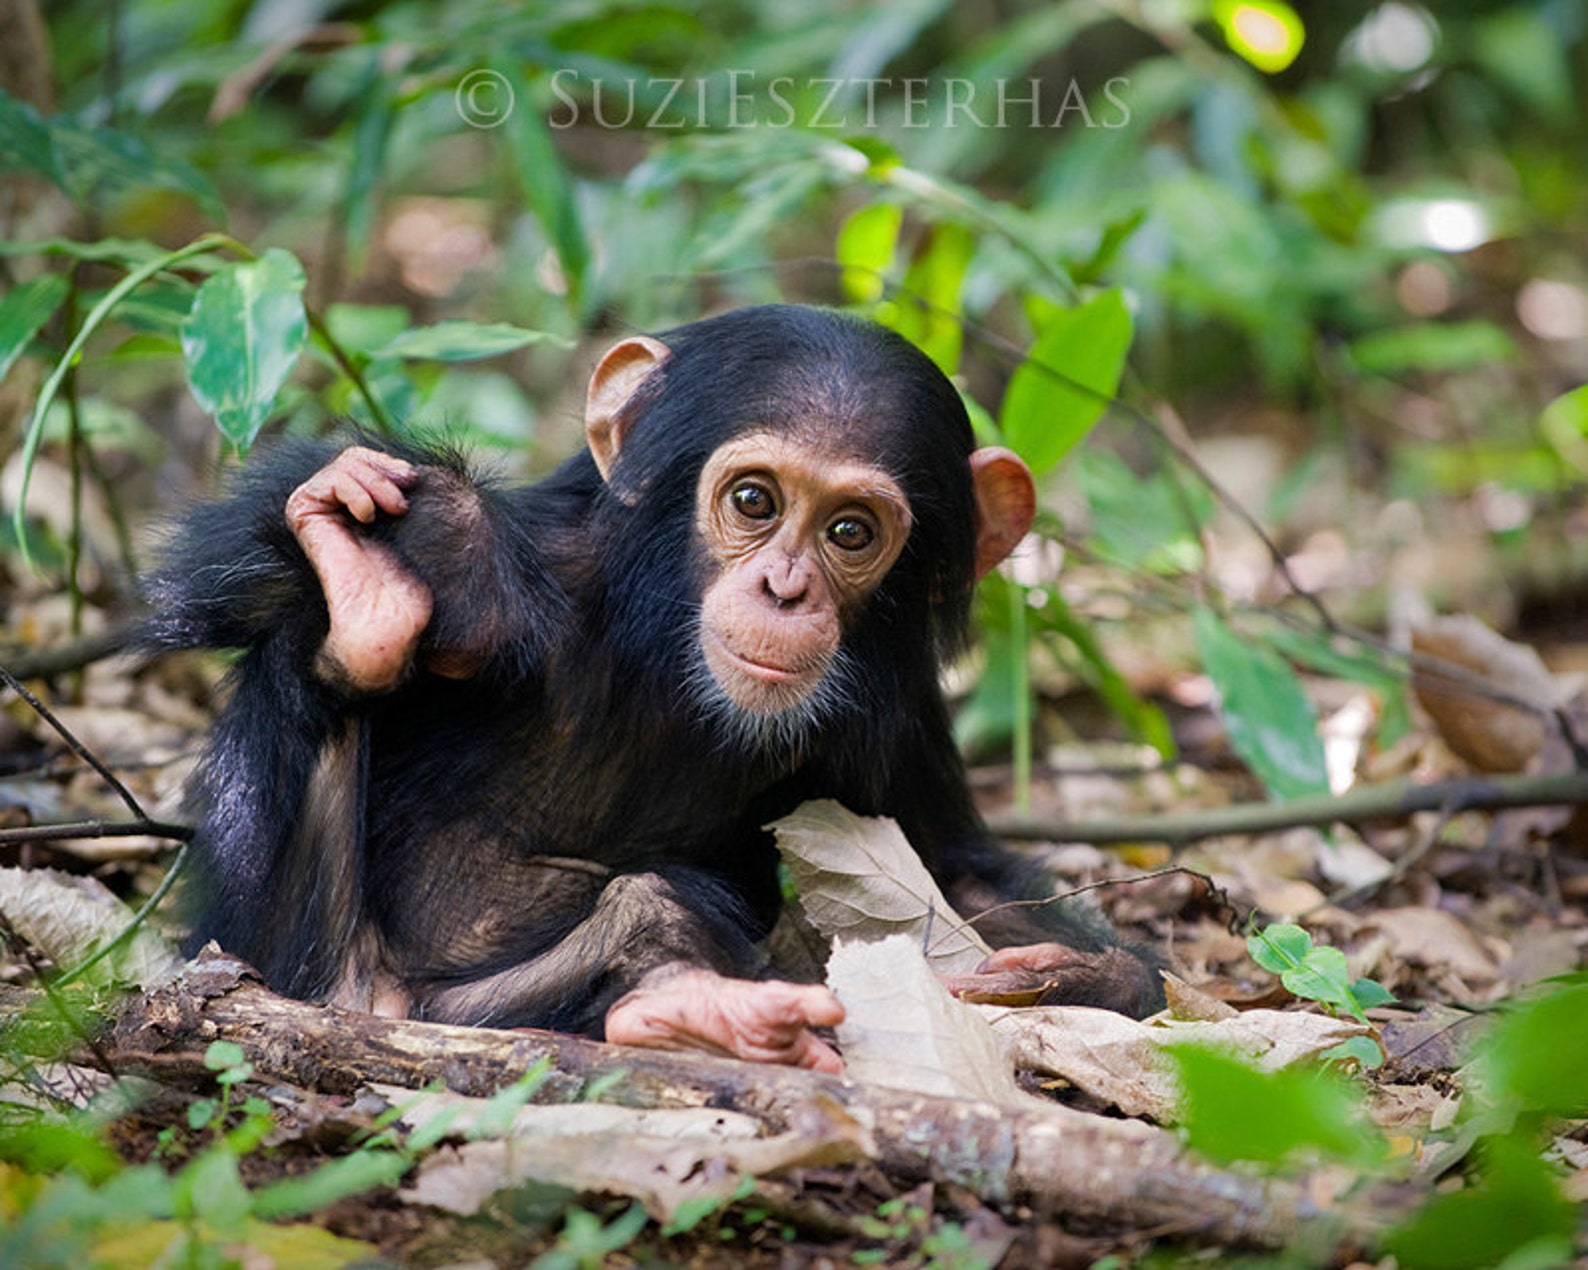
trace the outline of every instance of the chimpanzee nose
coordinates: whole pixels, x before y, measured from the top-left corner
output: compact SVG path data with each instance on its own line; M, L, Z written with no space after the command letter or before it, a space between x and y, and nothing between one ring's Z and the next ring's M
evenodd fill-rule
M807 568L795 558L786 558L773 562L763 575L763 590L779 608L792 607L804 599L809 589L809 576Z

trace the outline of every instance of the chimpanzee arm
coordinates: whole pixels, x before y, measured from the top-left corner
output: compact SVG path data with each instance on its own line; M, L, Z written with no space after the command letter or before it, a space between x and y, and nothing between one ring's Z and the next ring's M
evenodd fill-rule
M1038 870L992 838L971 801L961 760L945 721L923 712L922 729L907 747L886 804L954 906L996 950L981 969L990 974L1026 976L1032 985L1049 984L1043 1003L1095 1005L1142 1017L1162 1007L1161 959L1145 948L1123 942L1105 915L1081 901L1054 900L1051 883Z
M515 677L538 668L549 632L563 620L567 603L546 562L547 542L566 530L555 518L572 514L549 498L530 500L521 491L503 490L475 475L455 451L360 438L359 442L411 463L418 471L407 492L407 515L378 517L366 527L347 519L348 531L390 549L398 563L431 593L432 606L419 648L421 663L435 662L448 673L498 672ZM267 639L287 645L286 663L306 670L314 666L330 626L324 587L286 513L290 498L333 461L338 445L290 440L255 459L233 478L226 498L198 507L171 532L163 566L145 583L152 610L141 640L148 647L252 647Z
M241 471L225 500L199 508L174 532L164 566L146 586L154 608L142 637L146 647L238 646L246 650L234 669L232 696L217 723L192 793L199 819L194 943L213 938L254 963L274 986L295 995L403 1012L364 908L364 727L359 694L321 665L330 617L321 579L286 518L287 500L333 458L332 446L290 442ZM505 493L476 482L457 458L444 452L404 449L401 457L420 466L404 515L367 531L384 543L394 570L410 570L434 596L434 614L419 651L483 673L525 675L539 662L538 636L561 602L536 551L533 519Z

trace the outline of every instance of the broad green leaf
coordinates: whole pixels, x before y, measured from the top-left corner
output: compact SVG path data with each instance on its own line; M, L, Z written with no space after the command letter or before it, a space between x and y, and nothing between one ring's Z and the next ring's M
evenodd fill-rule
M1136 740L1151 746L1167 759L1175 754L1175 746L1168 721L1158 706L1141 698L1110 658L1092 626L1079 618L1056 591L1048 595L1046 603L1031 612L1030 621L1040 633L1062 639L1075 654L1064 659L1101 697Z
M0 380L4 379L11 367L40 329L56 311L68 292L69 284L65 276L58 274L44 274L16 287L0 300Z
M1481 1059L1485 1088L1491 1098L1529 1110L1576 1118L1588 1116L1588 1064L1583 1061L1588 1052L1588 979L1578 974L1539 998L1507 1009L1483 1048Z
M1105 291L1082 305L1056 313L1042 330L1026 362L1013 375L1000 410L1000 426L1008 444L1019 453L1039 476L1052 468L1082 439L1107 409L1118 387L1132 335L1132 323L1120 290Z
M1340 949L1329 946L1319 946L1312 949L1299 965L1282 973L1281 981L1288 990L1299 997L1338 1007L1346 1007L1350 1000L1350 977L1345 955Z
M1482 1147L1481 1180L1463 1190L1436 1196L1409 1220L1386 1235L1382 1244L1403 1270L1473 1270L1507 1264L1548 1266L1569 1264L1578 1210L1562 1193L1553 1173L1523 1137L1499 1137L1486 1140Z
M1391 377L1411 371L1447 372L1470 369L1514 360L1517 349L1511 337L1502 329L1488 321L1435 323L1417 323L1374 333L1355 340L1350 346L1350 355L1360 370Z
M198 403L215 416L222 433L240 451L246 450L268 418L280 387L285 383L306 340L307 328L302 296L306 278L297 260L284 250L272 248L255 261L232 265L209 278L200 288L180 331L189 385Z
M1267 926L1247 939L1248 954L1258 966L1274 974L1282 974L1300 965L1313 950L1314 944L1311 935L1301 927L1285 922Z
M573 180L559 156L543 119L544 112L528 103L511 111L505 125L506 138L510 145L521 190L556 255L571 308L580 312L586 296L591 250L578 205ZM518 75L502 75L503 83L515 82Z
M1357 1089L1333 1072L1291 1068L1263 1074L1236 1058L1196 1044L1164 1047L1176 1064L1182 1091L1181 1123L1191 1146L1221 1164L1242 1159L1277 1165L1319 1156L1363 1167L1372 1165L1384 1157L1384 1144L1363 1113Z
M224 209L214 187L194 166L160 155L139 138L108 128L88 126L67 115L41 116L33 107L0 92L0 170L29 170L49 180L82 206L97 202L108 195L128 190L168 189L189 195L216 219L224 218Z
M448 320L428 326L411 328L400 333L371 355L374 359L403 358L458 362L494 357L533 344L550 342L563 346L570 344L566 338L553 333L505 324L483 324L462 320Z
M1099 554L1133 570L1171 575L1197 569L1202 561L1202 543L1199 532L1212 514L1214 503L1206 486L1178 480L1165 469L1138 475L1121 457L1098 448L1087 448L1074 455L1070 465L1088 505L1090 538Z
M1377 1006L1393 1004L1397 999L1395 995L1374 979L1364 977L1360 977L1350 982L1349 991L1358 1006L1365 1010Z
M346 193L343 202L344 225L354 271L360 270L366 256L375 216L375 197L395 116L394 90L398 79L383 62L380 48L371 51L365 83L360 93L352 142L352 160L348 167Z
M879 201L860 208L846 218L838 233L836 248L838 262L843 267L842 284L847 298L856 303L872 303L882 298L885 289L887 273L892 264L903 219L902 208L893 202Z
M1588 472L1588 384L1584 384L1555 399L1545 409L1540 417L1539 426L1542 434L1563 459L1572 464L1581 472Z
M1353 1062L1364 1071L1375 1070L1383 1065L1386 1057L1379 1044L1370 1036L1355 1036L1325 1051L1320 1057L1327 1063Z
M1272 797L1281 799L1328 792L1327 774L1315 708L1287 663L1265 645L1241 638L1210 610L1202 606L1195 614L1194 631L1200 657L1219 695L1220 711L1234 749L1264 784Z
M877 318L919 346L947 376L957 374L963 341L963 329L960 313L960 294L977 241L965 227L947 221L933 227L907 269L897 300L878 305Z

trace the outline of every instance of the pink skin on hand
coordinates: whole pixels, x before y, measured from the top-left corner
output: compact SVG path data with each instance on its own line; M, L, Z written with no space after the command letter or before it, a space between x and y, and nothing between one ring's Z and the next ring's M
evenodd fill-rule
M322 654L352 686L369 692L393 687L406 670L432 613L432 598L427 587L400 564L390 550L356 531L353 523L372 525L379 514L402 516L409 508L404 491L419 481L419 471L405 461L356 446L343 452L293 492L286 504L286 520L316 572L327 603L331 623Z
M781 1063L837 1075L844 1069L838 1054L809 1029L834 1026L844 1018L844 1008L826 987L783 982L730 979L706 969L668 965L648 975L638 988L613 1005L606 1016L606 1039L613 1043L668 1050L705 1052L756 1062Z

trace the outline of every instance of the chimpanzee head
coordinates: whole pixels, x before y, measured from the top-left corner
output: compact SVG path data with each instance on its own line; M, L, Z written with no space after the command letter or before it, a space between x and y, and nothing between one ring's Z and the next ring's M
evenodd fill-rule
M905 339L875 324L829 310L777 305L739 310L652 338L627 338L606 355L591 378L586 419L590 453L617 502L635 513L631 533L644 534L654 576L666 554L688 562L687 602L698 606L687 656L696 696L716 717L734 720L742 739L795 742L864 697L880 675L904 691L933 691L941 660L961 645L974 581L1008 554L1026 533L1035 511L1034 487L1027 466L1007 449L977 448L959 393L930 360Z

